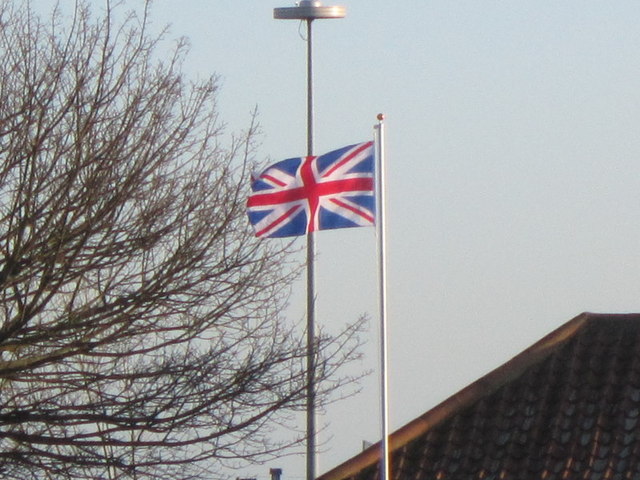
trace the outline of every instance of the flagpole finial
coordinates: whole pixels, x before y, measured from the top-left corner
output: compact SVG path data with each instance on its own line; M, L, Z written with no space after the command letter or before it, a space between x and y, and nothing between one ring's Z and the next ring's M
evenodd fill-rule
M377 118L378 121L383 121L385 118L384 114L382 113L378 113Z

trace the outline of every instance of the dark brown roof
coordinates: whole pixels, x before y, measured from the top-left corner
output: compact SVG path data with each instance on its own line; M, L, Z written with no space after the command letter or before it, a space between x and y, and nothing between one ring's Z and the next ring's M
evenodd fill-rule
M585 313L575 318L500 367L390 435L392 479L399 480L639 480L640 473L640 314L610 315ZM379 445L375 445L323 475L317 480L378 480Z

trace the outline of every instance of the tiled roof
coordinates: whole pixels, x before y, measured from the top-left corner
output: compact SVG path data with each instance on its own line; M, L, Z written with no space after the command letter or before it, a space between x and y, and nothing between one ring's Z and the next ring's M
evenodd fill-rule
M397 480L640 480L640 314L610 315L585 313L572 320L508 362L390 435L391 454L391 477ZM376 445L322 476L317 480L377 480L380 447Z

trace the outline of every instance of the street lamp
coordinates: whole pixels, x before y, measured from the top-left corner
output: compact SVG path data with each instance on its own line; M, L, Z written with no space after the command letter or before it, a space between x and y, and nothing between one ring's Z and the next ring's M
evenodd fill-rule
M315 415L315 309L315 278L314 269L315 247L314 231L307 234L307 376L307 397L306 401L307 417L307 457L306 461L307 471L307 480L315 480L316 460L315 462L316 440ZM341 6L323 6L322 2L314 0L303 0L293 7L275 8L273 13L274 19L297 20L306 21L307 27L307 156L313 156L313 79L312 70L312 21L318 19L334 19L346 17L346 8Z

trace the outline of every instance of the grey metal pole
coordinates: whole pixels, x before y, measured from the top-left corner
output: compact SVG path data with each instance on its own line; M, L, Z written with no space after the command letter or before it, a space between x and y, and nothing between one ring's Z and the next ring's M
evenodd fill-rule
M307 359L307 380L306 401L307 419L306 466L307 480L315 480L316 476L316 384L315 313L315 241L314 232L309 232L307 236L307 347L306 351ZM346 8L337 6L322 6L322 2L315 0L301 0L297 7L274 8L274 19L294 19L305 20L307 24L307 156L313 156L313 122L314 118L313 105L312 23L314 19L344 18Z
M307 238L307 398L306 402L307 416L307 440L306 449L307 457L306 462L307 480L316 480L316 396L315 377L316 367L315 334L315 232L309 232ZM313 73L312 50L312 18L306 20L307 24L307 156L313 156L313 122L314 118L313 105Z

